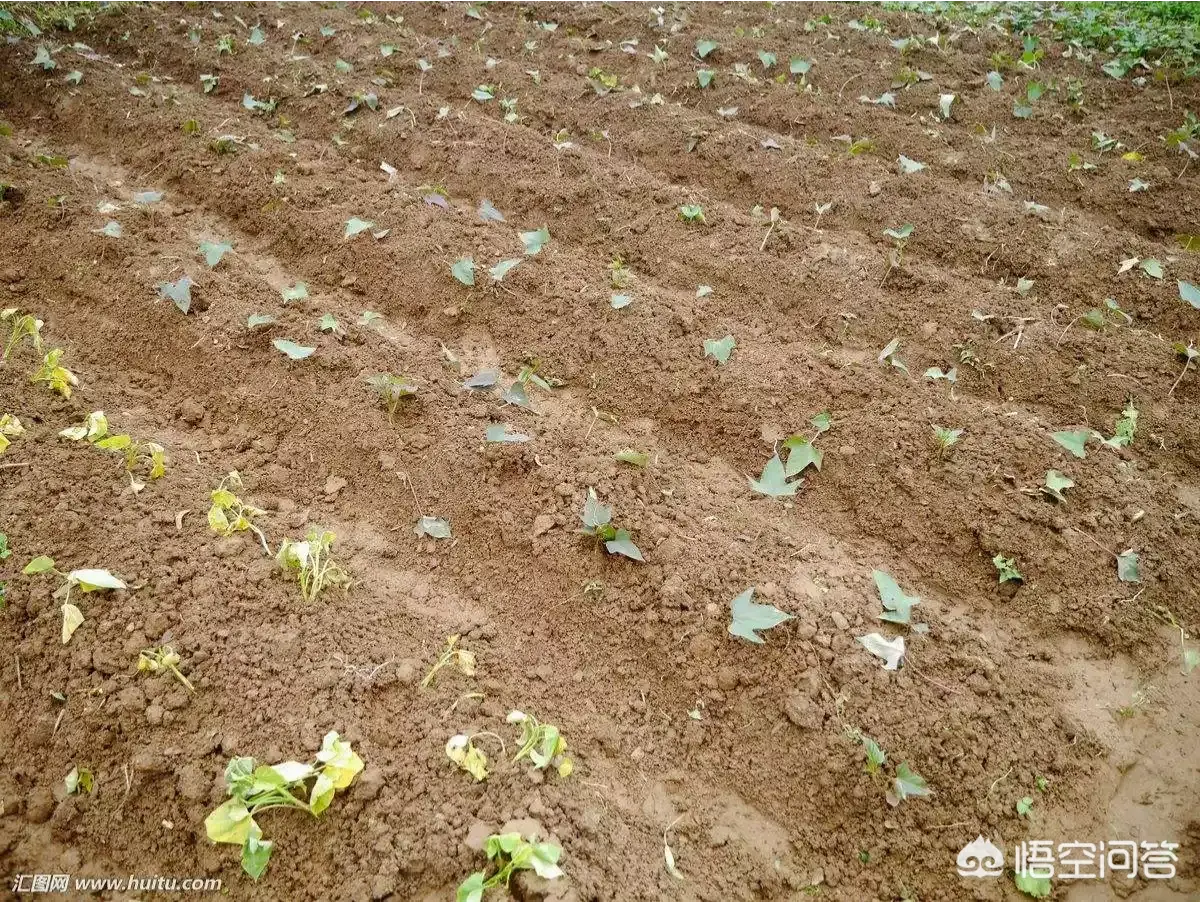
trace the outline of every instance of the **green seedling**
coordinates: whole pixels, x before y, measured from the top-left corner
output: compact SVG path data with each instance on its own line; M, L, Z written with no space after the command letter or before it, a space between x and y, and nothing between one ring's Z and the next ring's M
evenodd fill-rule
M390 373L380 373L366 379L366 383L378 394L388 411L389 421L393 419L400 404L406 399L414 396L417 392L417 387L405 377L394 375Z
M259 538L265 553L271 554L263 531L253 522L254 518L265 515L265 511L243 502L231 489L240 489L243 484L240 475L237 471L231 471L211 493L211 504L208 514L208 524L213 531L226 538L238 532L250 530Z
M1005 558L1001 553L997 553L992 560L993 563L998 573L998 582L1002 584L1006 582L1023 583L1024 580L1022 575L1017 568L1015 558Z
M702 206L695 204L687 204L679 206L678 211L681 219L685 222L693 224L706 222Z
M600 503L594 489L589 487L581 517L583 524L581 532L603 543L606 551L610 554L619 554L642 563L644 559L638 547L632 540L628 530L617 527L611 523L612 507Z
M615 90L619 87L619 78L616 74L606 73L598 67L593 67L589 70L587 78L593 89L597 95L603 96Z
M328 732L312 764L293 761L260 767L252 757L234 757L225 769L225 784L230 798L209 814L205 821L206 834L212 842L234 844L242 847L241 867L255 881L266 871L273 849L273 842L265 839L254 815L276 808L293 808L305 811L316 817L329 807L337 790L347 788L364 767L362 760L336 732Z
M475 674L477 661L474 653L458 646L459 635L455 634L447 637L446 644L438 659L420 683L420 688L427 688L432 685L438 672L444 668L453 664L465 675L469 677Z
M548 842L528 842L517 832L505 834L492 834L486 841L485 848L489 862L496 869L489 877L486 870L474 872L457 887L455 902L482 902L485 891L500 886L507 887L514 873L524 870L533 870L536 875L548 881L562 876L563 872L557 863L561 855L561 847Z
M883 235L892 239L893 246L889 253L888 266L880 283L881 288L892 271L902 267L904 251L908 241L913 233L915 227L911 224L905 224L895 228L884 229Z
M181 662L181 658L170 645L146 649L139 653L137 663L137 672L153 675L169 673L176 679L190 692L194 694L196 690L192 684L178 669Z
M1097 434L1103 445L1115 450L1132 444L1136 432L1138 412L1131 397L1123 409L1121 418L1117 420L1115 427L1115 433L1113 437L1106 439Z
M558 727L551 724L539 722L536 718L515 709L506 716L506 723L521 726L520 746L511 762L516 763L527 757L536 769L543 770L553 764L561 778L569 777L574 767L573 761L566 756L567 744Z
M935 444L938 450L939 457L944 458L953 446L957 444L962 435L966 431L963 429L952 429L935 425L930 426L933 431Z
M64 398L70 399L72 392L72 388L79 384L78 379L71 371L63 367L59 363L64 352L61 348L55 348L47 353L38 369L29 377L32 383L45 382L50 389Z
M1015 809L1019 817L1024 818L1028 818L1033 807L1033 799L1029 795L1018 800L1015 805Z
M346 570L334 561L331 555L331 547L335 537L333 532L311 527L304 541L283 540L276 558L285 575L296 579L300 586L302 597L309 602L315 601L326 587L340 586L344 593L348 592L352 580Z
M1047 470L1044 484L1038 491L1056 501L1062 503L1066 500L1063 493L1066 489L1076 486L1073 480L1056 470Z
M85 767L74 766L64 779L64 787L67 793L71 795L82 793L91 794L94 789L95 779L91 770Z
M861 744L865 754L864 770L876 785L884 784L885 798L889 805L894 807L909 798L927 797L933 794L924 778L910 767L907 762L900 763L895 769L890 785L886 783L886 773L887 755L877 742L854 727L846 726L844 731L847 738Z
M0 454L4 453L11 443L11 438L19 436L23 434L25 430L20 421L16 416L7 413L0 416Z
M905 363L899 356L897 352L900 344L900 338L894 338L882 349L877 358L879 362L888 362L892 366L908 375L909 371Z
M7 359L24 338L28 338L36 351L42 351L42 343L40 331L44 323L31 314L20 314L18 308L9 308L0 312L0 321L12 320L11 330L1 359Z
M128 588L125 583L106 569L77 569L65 573L57 569L54 560L47 556L38 556L23 568L22 573L26 575L50 573L60 578L64 582L53 592L53 597L62 600L62 643L67 644L76 630L84 621L84 616L78 607L70 602L72 590L77 588L82 593Z
M1172 396L1174 392L1188 371L1193 365L1194 361L1200 356L1200 352L1190 341L1186 346L1181 342L1173 345L1173 349L1177 357L1181 358L1184 362L1183 367L1168 393L1168 397Z

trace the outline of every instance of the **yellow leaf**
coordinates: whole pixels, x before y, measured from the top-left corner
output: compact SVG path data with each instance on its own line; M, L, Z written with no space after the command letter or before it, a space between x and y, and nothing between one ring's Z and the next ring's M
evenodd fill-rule
M231 527L222 507L218 504L214 503L208 513L208 524L213 531L223 536L228 536L231 532Z
M84 617L78 607L69 603L65 603L62 607L63 622L62 627L62 643L66 644L70 641L75 631L84 623Z
M229 799L208 815L205 821L206 832L209 839L214 842L242 845L253 828L257 827L244 803L237 799Z
M1122 159L1131 162L1141 162L1145 159L1143 155L1136 151L1130 151L1122 154Z

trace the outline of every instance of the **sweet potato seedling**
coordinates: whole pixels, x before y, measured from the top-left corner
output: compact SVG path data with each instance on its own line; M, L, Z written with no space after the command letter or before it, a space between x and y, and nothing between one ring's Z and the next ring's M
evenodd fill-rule
M611 522L612 508L599 502L594 489L589 487L581 517L583 524L582 533L593 537L603 544L606 551L610 554L619 554L640 562L645 561L637 545L632 540L628 530L614 526Z
M64 787L67 794L72 795L82 793L89 794L94 791L95 779L91 770L85 767L74 766L64 779Z
M458 646L460 635L455 634L447 637L445 646L440 654L438 659L420 683L420 688L427 688L432 685L439 671L448 666L455 665L466 677L475 675L477 661L474 653Z
M181 658L170 645L146 649L139 653L137 663L138 672L153 675L169 673L183 685L190 693L195 693L195 689L191 682L178 670Z
M516 832L504 834L493 834L486 839L485 849L489 862L496 869L489 877L486 870L473 873L457 887L455 902L482 902L486 890L501 886L507 887L514 873L524 870L533 870L536 875L547 880L556 879L564 874L557 862L561 855L561 847L548 842L529 842Z
M229 537L238 532L249 530L257 536L266 554L271 553L265 536L261 529L253 522L253 518L265 515L265 511L242 501L230 488L242 488L242 480L238 471L231 471L211 493L211 504L207 517L210 528L220 536Z
M937 449L939 457L944 458L953 446L957 444L962 435L966 431L963 429L952 429L935 425L932 425L935 445Z
M98 449L117 452L124 455L127 473L135 493L140 491L146 486L132 474L141 463L152 481L165 475L165 448L154 442L134 440L127 434L109 435L107 418L102 411L94 411L86 417L84 422L60 431L59 436L74 441L86 441Z
M478 782L484 781L490 773L486 754L473 741L482 736L488 736L496 739L501 744L502 754L504 750L503 740L494 733L485 731L471 735L457 734L447 741L445 751L449 760L458 767L468 773Z
M387 408L390 422L393 418L399 406L404 400L413 396L417 393L417 386L405 377L385 372L367 378L366 382L376 393Z
M21 314L18 308L8 308L0 312L0 321L12 321L10 333L5 345L3 354L1 359L7 359L23 339L27 338L37 352L42 350L42 343L40 331L44 323L31 314Z
M558 727L551 724L539 722L536 718L515 709L506 716L506 723L521 726L520 746L512 761L516 763L527 757L537 770L544 770L553 763L560 777L567 778L573 771L574 765L572 760L566 756L567 744Z
M79 384L78 379L72 372L59 364L64 352L61 348L55 348L47 353L38 369L29 377L32 383L45 382L50 389L64 398L71 398L72 388Z
M335 536L333 532L311 526L304 541L283 540L276 558L285 575L296 580L299 584L302 596L307 602L315 601L325 588L337 586L348 592L351 582L350 575L331 557L331 549Z
M1015 558L1005 558L1001 553L997 553L994 557L992 561L998 573L998 582L1002 584L1006 582L1013 582L1019 584L1024 582L1023 576L1017 568Z
M364 767L362 760L336 732L328 732L312 764L290 761L274 765L260 765L251 757L234 757L225 770L226 788L230 798L210 813L205 820L206 834L211 841L242 846L242 869L256 881L265 872L273 850L273 841L265 840L254 815L276 808L296 808L318 817L331 803L337 790L347 788Z
M0 416L0 454L4 453L11 443L11 438L22 435L25 431L18 417L6 413Z
M62 583L53 594L55 598L62 600L62 643L67 644L77 629L84 621L84 617L79 608L70 601L72 590L76 588L83 593L116 589L127 589L126 583L105 569L78 569L66 572L56 569L55 561L47 556L38 556L23 568L22 573L26 575L50 573L60 578Z

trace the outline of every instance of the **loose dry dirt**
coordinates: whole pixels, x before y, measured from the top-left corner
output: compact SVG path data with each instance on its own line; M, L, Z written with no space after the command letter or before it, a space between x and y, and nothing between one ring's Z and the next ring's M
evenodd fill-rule
M1172 239L1200 223L1199 171L1157 139L1200 103L1193 85L1134 87L1049 47L1043 80L1082 79L1085 113L1049 92L1028 122L1011 117L1016 78L998 95L983 84L990 54L1016 42L987 29L910 58L934 79L899 92L896 112L857 101L885 91L900 60L885 37L844 27L863 7L671 5L660 28L647 6L489 6L472 19L461 4L282 8L224 4L120 8L49 40L60 68L31 67L35 40L0 46L0 180L17 186L0 209L0 306L34 310L82 383L68 401L27 380L36 358L24 347L0 367L0 410L28 426L0 460L0 529L10 538L8 608L0 617L0 724L9 741L0 776L0 871L221 876L230 898L443 900L484 859L466 840L510 821L533 820L563 848L564 881L513 883L518 900L1008 899L1012 880L960 880L954 856L969 839L1175 840L1183 845L1177 879L1056 886L1056 899L1197 899L1197 678L1181 675L1179 636L1155 615L1168 609L1190 631L1200 622L1200 377L1193 371L1168 395L1181 366L1169 344L1198 337L1200 314L1178 299L1175 278L1200 283L1200 261ZM353 740L368 768L319 821L275 811L262 819L276 856L257 885L203 831L228 757L306 758L330 728ZM354 588L307 605L249 535L220 540L204 523L209 490L236 468L273 544L315 523L333 529ZM444 741L458 731L513 734L502 718L516 707L561 726L578 765L568 780L503 763L480 785L445 760ZM777 440L831 412L824 465L787 504L749 491ZM168 475L133 494L119 458L56 437L97 408L118 428L168 448ZM51 581L19 575L36 554L117 572L131 590L84 598L85 623L65 646ZM884 569L923 601L904 667L888 673L854 639L881 627L871 569ZM935 795L890 808L847 730L857 728L924 775ZM463 377L495 365L511 380L528 359L564 384L523 410L462 387ZM608 556L576 531L587 488L594 487L643 549L646 564ZM1072 459L1048 433L1089 426L1108 434L1130 396L1141 413L1133 446ZM729 600L748 587L794 617L755 646L728 635ZM139 649L172 642L198 692L135 673ZM363 377L384 370L412 376L421 390L390 422ZM445 672L430 690L417 685L452 632L480 659L476 678ZM762 78L757 49L814 59L810 92ZM522 252L516 233L547 224L552 241L491 290L484 267ZM1098 332L1070 322L1110 296L1134 319ZM633 273L631 307L611 309L608 263L618 254ZM188 274L195 282L190 316L156 295L155 285ZM1076 480L1064 506L1029 493L1052 467ZM696 87L696 39L718 40L715 87ZM921 17L874 10L893 38L934 31ZM886 227L914 223L901 268L888 275ZM1089 149L1098 129L1146 156L1137 164ZM1112 553L1132 547L1141 555L1142 583L1118 582ZM92 796L65 796L62 777L76 764L96 773ZM449 518L453 540L417 539L420 512ZM597 95L585 77L593 66L641 88ZM1026 583L999 588L991 558L1015 555ZM966 429L944 460L933 449L931 424ZM453 280L448 265L468 254L480 265L474 291ZM270 342L284 336L318 348L310 360L290 362ZM727 366L701 356L704 338L737 338ZM493 422L530 434L526 445L484 445ZM1163 262L1163 281L1116 268L1132 255ZM211 271L196 246L219 237L234 249ZM342 239L349 218L372 219L387 236ZM341 116L354 92L375 92L379 108ZM894 336L911 376L876 360ZM876 152L851 157L838 136L871 137ZM786 219L765 243L756 203ZM957 387L920 378L927 368L954 366ZM625 447L650 453L645 470L614 461ZM1095 172L1066 172L1071 151L1103 164ZM951 122L934 118L939 93L957 94ZM670 840L684 883L663 868L663 831ZM285 306L279 290L300 280L311 297ZM245 94L279 101L270 115L244 109ZM703 205L705 225L681 222L682 203ZM475 211L486 196L508 219L484 222ZM921 173L897 175L899 153L928 164ZM470 100L479 83L503 85L490 104ZM344 337L316 330L324 312L343 323ZM244 139L231 155L209 147L222 134ZM838 23L806 33L803 22L822 11ZM505 123L499 98L517 97L518 122ZM1013 191L985 191L985 174L998 171ZM251 313L273 313L276 325L248 332ZM96 234L110 217L124 227L120 240ZM131 202L145 188L165 193L148 208ZM267 33L256 48L235 16ZM664 67L646 55L658 41L671 53ZM236 54L216 53L224 33L236 35Z

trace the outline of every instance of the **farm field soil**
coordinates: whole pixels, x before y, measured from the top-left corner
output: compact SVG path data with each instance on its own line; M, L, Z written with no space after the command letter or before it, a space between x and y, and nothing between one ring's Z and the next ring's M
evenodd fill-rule
M1176 280L1200 285L1200 257L1175 239L1200 224L1200 168L1159 139L1200 107L1196 85L1116 80L1048 40L1037 78L1056 87L1014 119L1031 75L1011 67L999 92L985 82L994 52L1020 55L1020 39L985 27L901 57L888 41L936 32L929 18L870 6L679 4L657 13L646 5L203 5L126 5L0 48L0 306L33 313L80 382L68 400L27 378L40 359L25 341L0 365L0 408L26 427L0 458L0 525L13 555L0 563L8 603L0 618L0 872L220 877L229 898L443 900L486 861L480 839L506 826L561 844L563 879L515 878L516 900L1017 899L1013 878L960 879L956 853L979 834L1010 851L1022 839L1174 841L1181 844L1176 878L1054 882L1054 899L1197 899L1199 673L1183 675L1180 636L1200 629L1200 378L1171 349L1200 337L1200 311L1181 300ZM318 819L276 810L258 818L275 854L258 883L240 871L237 847L209 842L203 820L223 799L229 757L308 761L331 729L351 741L367 767ZM306 603L249 531L221 539L205 522L212 488L234 470L272 548L320 524L354 584ZM135 492L121 457L57 435L100 409L114 431L164 445L167 472ZM68 568L109 568L129 589L73 596L86 619L65 645L53 580L20 572L43 553ZM566 778L513 763L515 708L561 728L576 769ZM750 489L782 440L800 432L825 453L792 497L768 498ZM579 530L589 487L639 546L645 563L610 554ZM753 643L729 634L731 600L748 589L791 617ZM1091 429L1111 437L1131 398L1139 414L1132 443L1071 455L1050 433ZM445 757L450 735L479 732L494 772L479 784ZM918 597L912 628L881 622L876 568ZM139 651L167 643L196 689L135 670ZM902 762L921 774L933 794L889 806L884 792ZM392 416L364 380L385 371L418 386ZM873 631L908 642L899 670L886 670L856 639ZM479 662L471 677L450 666L419 686L452 634ZM553 390L529 382L530 407L504 403L500 393L532 364ZM157 288L186 276L193 282L187 315ZM863 735L887 752L884 777L865 774ZM1050 469L1074 480L1061 503L1038 491ZM732 335L737 344L725 365L704 354L704 341ZM448 519L451 539L415 535L422 515ZM914 226L895 268L884 229ZM65 793L73 766L95 774L93 793ZM1117 554L1136 551L1141 581L1118 580ZM1013 558L1025 582L998 584L995 556ZM934 447L933 426L965 430L944 455ZM546 225L551 239L533 255L517 235ZM525 443L484 442L498 423L530 437ZM903 90L889 87L903 66L931 75ZM473 289L450 275L462 257L475 260ZM213 268L198 249L203 241L232 245ZM465 378L498 370L496 388L464 389ZM316 349L300 361L279 352L276 338ZM496 285L486 270L504 258L522 261ZM814 61L802 85L788 69L791 56ZM1060 88L1072 78L1084 93L1080 111ZM644 468L615 459L628 448L649 456ZM869 10L885 31L849 28ZM680 205L700 205L704 222L683 221ZM896 109L858 101L894 91ZM701 63L693 48L704 38L720 45ZM683 880L664 867L664 833ZM30 64L43 44L58 68ZM1095 150L1093 131L1125 145ZM1068 172L1072 153L1097 166ZM899 173L900 154L926 168ZM505 220L479 216L485 198ZM346 239L353 218L373 225Z

